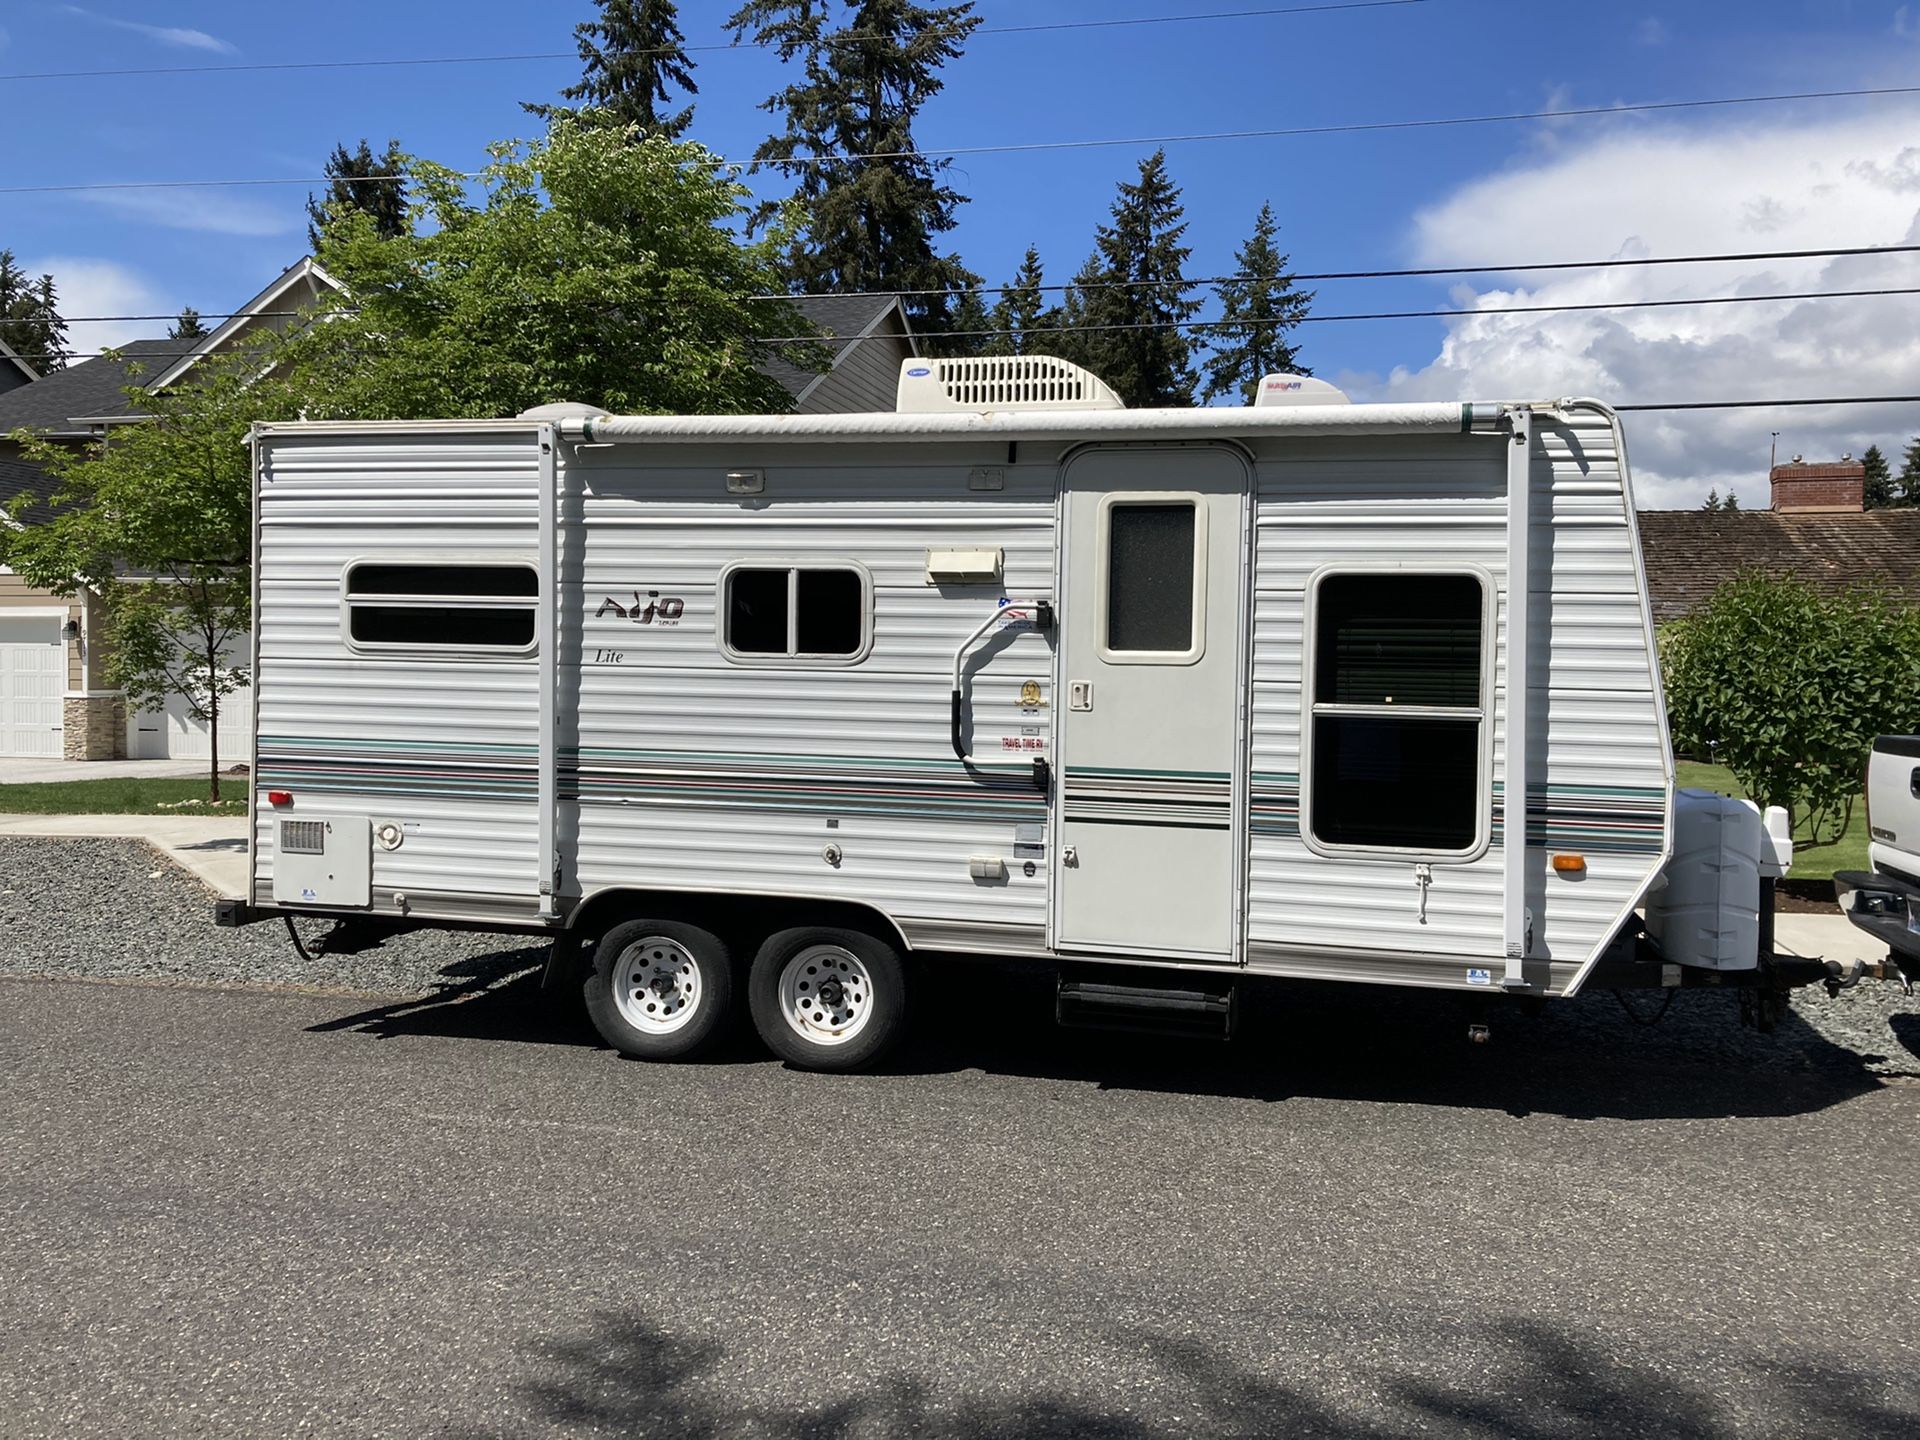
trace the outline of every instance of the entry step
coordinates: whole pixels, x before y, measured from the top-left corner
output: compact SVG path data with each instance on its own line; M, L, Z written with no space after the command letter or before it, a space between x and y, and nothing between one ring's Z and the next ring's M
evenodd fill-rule
M1216 984L1196 983L1176 987L1138 984L1109 971L1060 973L1056 1002L1056 1020L1062 1026L1227 1040L1233 1032L1237 1008L1237 986L1228 979Z

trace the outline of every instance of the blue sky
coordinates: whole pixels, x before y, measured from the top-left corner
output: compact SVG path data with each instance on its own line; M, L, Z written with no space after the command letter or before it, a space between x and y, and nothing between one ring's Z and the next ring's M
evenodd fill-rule
M1727 95L1920 83L1920 5L1830 1L1606 7L1430 0L1357 10L975 38L919 127L924 145L984 145L1423 118ZM1262 201L1273 202L1296 267L1313 270L1899 242L1920 213L1920 107L1911 98L1169 146L1170 166L1186 193L1196 275L1224 271ZM0 187L97 181L316 175L333 143L365 136L472 169L486 141L529 131L518 101L547 99L578 70L570 59L510 63L248 74L7 81L16 139L0 149ZM1327 323L1302 330L1303 355L1316 370L1364 395L1597 393L1612 400L1915 390L1917 297L1802 309L1764 304L1613 319ZM591 8L571 0L342 0L316 7L220 0L72 5L10 0L0 11L0 72L569 51L571 25ZM60 280L70 311L231 307L303 252L305 190L288 188L0 195L0 243ZM1083 260L1119 180L1151 146L966 157L953 179L971 198L952 243L990 282L1005 279L1030 241L1061 281ZM1920 256L1856 266L1745 266L1606 277L1489 277L1322 285L1321 313L1509 300L1632 298L1920 281ZM1743 476L1751 500L1763 489L1767 431L1810 453L1897 442L1920 415L1879 412L1712 417L1635 425L1643 488L1673 504ZM780 78L772 57L749 50L698 54L695 137L729 157L747 155L770 123L756 107ZM1264 8L1260 0L981 0L987 27ZM721 44L727 3L682 5L690 44ZM87 347L157 327L76 326L75 343Z

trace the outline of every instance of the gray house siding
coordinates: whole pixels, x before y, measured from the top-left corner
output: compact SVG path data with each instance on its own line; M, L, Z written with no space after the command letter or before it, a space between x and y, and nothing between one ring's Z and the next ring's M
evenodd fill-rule
M876 330L844 351L839 363L807 393L796 408L803 414L890 412L894 409L901 365L914 354L897 309L890 313Z

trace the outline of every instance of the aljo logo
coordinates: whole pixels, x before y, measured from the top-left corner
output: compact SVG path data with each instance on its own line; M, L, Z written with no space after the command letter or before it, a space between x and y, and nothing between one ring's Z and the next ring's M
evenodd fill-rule
M604 617L609 611L636 624L643 625L658 623L669 626L677 624L684 612L685 601L678 597L662 597L659 591L650 589L644 602L636 588L632 606L627 606L610 596L605 598L595 614L596 619Z

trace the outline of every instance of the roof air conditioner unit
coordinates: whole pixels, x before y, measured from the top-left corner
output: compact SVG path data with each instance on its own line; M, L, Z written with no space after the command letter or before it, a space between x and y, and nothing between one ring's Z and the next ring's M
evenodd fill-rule
M1290 407L1316 405L1342 405L1351 403L1347 395L1332 384L1317 378L1291 374L1279 373L1263 376L1255 402L1255 408Z
M1125 408L1118 396L1100 379L1079 366L1052 356L1025 355L908 360L903 364L896 400L896 413L1091 410L1115 410Z

